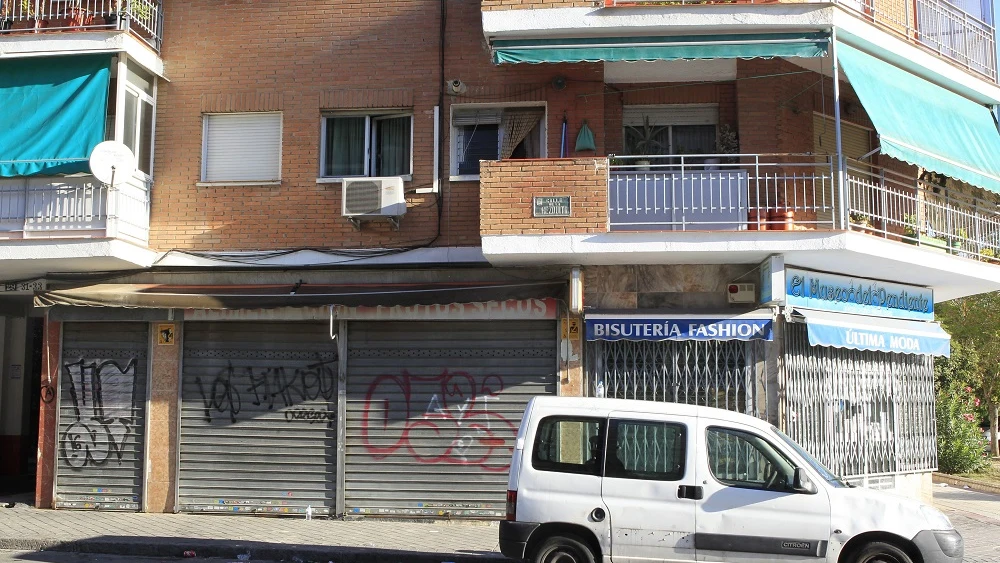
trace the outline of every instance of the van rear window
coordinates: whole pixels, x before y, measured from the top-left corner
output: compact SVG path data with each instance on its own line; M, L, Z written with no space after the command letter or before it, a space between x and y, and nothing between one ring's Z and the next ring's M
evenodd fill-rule
M532 451L532 467L538 470L591 475L600 475L603 459L605 428L605 420L598 418L552 416L542 419L538 426Z

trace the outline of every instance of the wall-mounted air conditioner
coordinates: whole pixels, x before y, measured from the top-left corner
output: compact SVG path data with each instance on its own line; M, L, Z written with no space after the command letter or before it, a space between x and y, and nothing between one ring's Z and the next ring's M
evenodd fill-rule
M401 177L371 177L367 178L347 178L343 179L342 202L342 216L349 217L357 225L360 220L379 218L387 218L394 220L406 213L406 205L403 187L403 181Z

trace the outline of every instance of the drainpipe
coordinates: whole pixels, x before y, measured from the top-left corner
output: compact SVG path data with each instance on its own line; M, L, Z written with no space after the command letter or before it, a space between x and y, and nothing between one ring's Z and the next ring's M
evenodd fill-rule
M838 219L839 226L843 229L848 229L847 214L846 169L847 161L843 154L842 140L840 94L839 77L839 66L837 56L836 28L832 28L831 33L831 49L832 63L834 107L837 169L837 179L836 183Z

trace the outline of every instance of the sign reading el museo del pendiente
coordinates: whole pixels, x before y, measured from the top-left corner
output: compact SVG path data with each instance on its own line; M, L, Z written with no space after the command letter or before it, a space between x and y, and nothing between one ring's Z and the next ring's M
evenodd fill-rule
M785 305L793 307L798 306L811 309L905 319L931 321L934 317L933 289L848 276L790 268L785 268Z

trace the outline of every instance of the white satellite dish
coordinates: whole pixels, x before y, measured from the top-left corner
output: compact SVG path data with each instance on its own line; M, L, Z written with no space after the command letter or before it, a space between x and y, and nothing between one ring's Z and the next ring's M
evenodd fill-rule
M123 143L116 141L106 141L98 144L93 150L89 159L89 166L92 173L98 180L113 187L117 183L132 177L136 169L135 157L131 150Z

